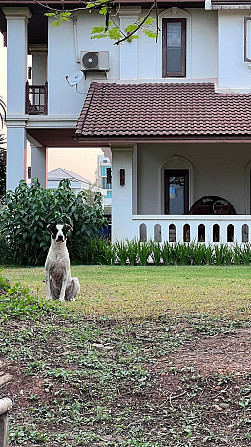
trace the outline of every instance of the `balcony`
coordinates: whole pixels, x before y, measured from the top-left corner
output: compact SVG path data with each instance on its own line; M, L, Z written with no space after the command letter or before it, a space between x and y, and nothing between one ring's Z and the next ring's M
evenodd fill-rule
M47 115L48 113L48 85L47 81L44 85L30 85L28 81L26 83L26 95L25 112L26 114L35 115Z

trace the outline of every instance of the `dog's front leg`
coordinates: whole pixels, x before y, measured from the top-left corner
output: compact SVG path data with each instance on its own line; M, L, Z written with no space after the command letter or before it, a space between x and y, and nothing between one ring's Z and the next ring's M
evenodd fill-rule
M67 283L67 275L66 270L63 275L62 281L62 285L60 294L59 299L60 301L64 301L65 300L65 296Z
M50 270L49 266L46 266L45 273L46 292L46 299L52 299L52 295L50 287Z

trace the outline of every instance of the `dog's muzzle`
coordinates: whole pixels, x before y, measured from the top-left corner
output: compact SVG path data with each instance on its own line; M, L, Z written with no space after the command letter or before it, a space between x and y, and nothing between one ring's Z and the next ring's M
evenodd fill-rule
M61 235L60 235L56 238L56 242L63 242L64 241L64 237Z

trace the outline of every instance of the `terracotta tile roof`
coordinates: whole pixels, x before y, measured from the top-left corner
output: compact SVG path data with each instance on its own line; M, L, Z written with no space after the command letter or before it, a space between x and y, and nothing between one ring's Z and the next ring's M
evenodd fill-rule
M214 83L150 83L130 84L102 83L92 82L86 100L77 123L76 132L76 138L90 139L124 137L129 136L137 138L187 136L251 136L251 94L236 94L216 93Z

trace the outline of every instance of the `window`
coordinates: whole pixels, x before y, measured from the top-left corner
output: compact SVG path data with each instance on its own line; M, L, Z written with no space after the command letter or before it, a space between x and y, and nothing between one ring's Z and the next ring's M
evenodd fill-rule
M251 62L251 17L244 17L244 61L249 62Z
M186 19L177 19L167 18L162 21L163 28L162 33L162 77L186 77Z
M105 189L111 189L111 184L109 184L107 183L107 179L106 177L102 177L102 188Z
M188 203L189 199L189 170L165 170L165 214L178 215L187 214L189 205Z

